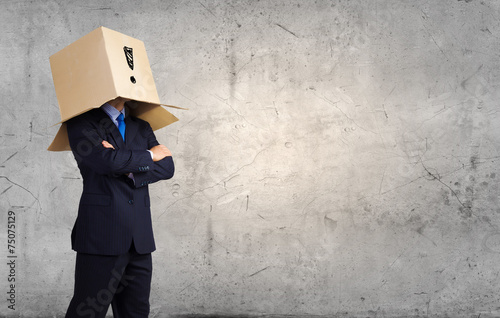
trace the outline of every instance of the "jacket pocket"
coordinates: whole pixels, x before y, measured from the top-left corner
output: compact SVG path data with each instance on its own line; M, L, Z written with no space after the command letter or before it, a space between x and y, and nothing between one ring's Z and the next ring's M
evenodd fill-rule
M109 195L101 194L97 194L83 193L81 197L80 204L83 205L104 206L109 206L111 203L111 198Z

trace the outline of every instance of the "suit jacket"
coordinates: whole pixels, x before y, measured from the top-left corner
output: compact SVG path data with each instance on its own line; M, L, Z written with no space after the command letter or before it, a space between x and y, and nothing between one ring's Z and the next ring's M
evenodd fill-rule
M67 121L69 142L83 179L83 189L78 210L78 215L71 234L73 250L83 253L103 255L118 255L128 252L133 241L138 254L152 253L155 249L151 218L148 184L158 181L171 178L174 172L173 157L167 157L159 161L153 162L151 155L147 150L159 144L150 126L146 121L130 116L125 117L126 129L126 142L124 142L118 129L105 112L99 107ZM106 148L101 144L104 139L113 145L115 149ZM125 175L131 172L134 176L135 182Z

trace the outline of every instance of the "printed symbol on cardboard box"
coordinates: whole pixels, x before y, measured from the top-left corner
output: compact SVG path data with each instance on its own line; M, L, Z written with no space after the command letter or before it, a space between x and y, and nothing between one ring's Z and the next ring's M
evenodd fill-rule
M134 70L133 52L133 48L125 46L123 48L125 54L126 60L128 65L131 70ZM131 76L130 79L133 84L137 83L136 82L136 80L134 76Z

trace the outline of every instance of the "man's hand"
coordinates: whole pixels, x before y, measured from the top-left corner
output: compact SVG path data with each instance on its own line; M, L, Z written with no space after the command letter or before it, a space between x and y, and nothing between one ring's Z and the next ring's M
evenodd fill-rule
M153 161L158 161L163 159L168 156L172 156L172 155L169 149L165 146L160 144L151 148L150 151L152 151L153 155Z
M105 148L108 148L115 149L110 143L104 140L103 139L102 144Z

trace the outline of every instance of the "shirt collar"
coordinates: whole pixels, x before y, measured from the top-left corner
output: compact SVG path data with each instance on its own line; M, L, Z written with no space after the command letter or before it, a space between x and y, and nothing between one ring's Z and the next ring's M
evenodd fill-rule
M113 121L116 121L120 113L122 113L124 116L125 119L126 113L126 107L123 108L122 111L119 111L114 107L108 103L103 104L101 107L106 113Z

